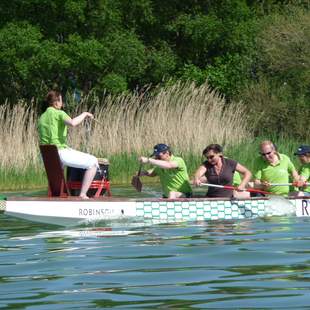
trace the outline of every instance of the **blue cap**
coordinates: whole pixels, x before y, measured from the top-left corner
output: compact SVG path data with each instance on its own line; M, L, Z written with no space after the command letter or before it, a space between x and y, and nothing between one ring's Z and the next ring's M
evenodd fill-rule
M295 155L304 155L308 153L310 153L310 146L308 145L303 145L299 146L297 150L294 154Z
M154 146L154 150L152 155L150 156L157 156L162 152L169 151L170 149L170 147L168 145L164 144L158 144Z

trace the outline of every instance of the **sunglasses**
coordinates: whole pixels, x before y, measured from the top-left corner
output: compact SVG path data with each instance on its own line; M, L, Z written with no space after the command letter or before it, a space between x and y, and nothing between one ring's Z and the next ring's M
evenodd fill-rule
M210 160L214 158L216 156L214 155L209 155L211 156L206 156L207 160Z
M270 152L262 153L261 151L260 155L262 156L266 156L271 154L272 152L271 150Z

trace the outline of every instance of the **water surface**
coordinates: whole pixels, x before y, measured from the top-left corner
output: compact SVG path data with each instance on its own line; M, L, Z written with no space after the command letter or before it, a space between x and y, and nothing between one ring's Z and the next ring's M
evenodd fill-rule
M32 223L0 215L0 307L8 309L93 309L97 308L134 309L199 309L203 308L226 309L310 309L310 255L309 218L277 217L236 221L216 221L182 224L156 225L149 227L117 227L110 231L100 227L92 227L71 229ZM147 195L160 195L157 189L147 189ZM134 195L131 190L123 188L119 190L126 195Z

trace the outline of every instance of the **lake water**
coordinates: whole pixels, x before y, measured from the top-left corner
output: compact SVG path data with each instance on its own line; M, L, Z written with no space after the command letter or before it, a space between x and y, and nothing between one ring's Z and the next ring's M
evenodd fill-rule
M11 309L88 309L103 308L126 309L199 309L203 308L222 309L310 309L310 253L309 218L283 217L235 221L217 221L144 227L120 227L109 231L99 227L77 228L68 230L64 228L32 223L7 217L2 214L0 218L0 308ZM159 195L158 191L149 189L148 195ZM122 188L121 192L130 195L131 189Z

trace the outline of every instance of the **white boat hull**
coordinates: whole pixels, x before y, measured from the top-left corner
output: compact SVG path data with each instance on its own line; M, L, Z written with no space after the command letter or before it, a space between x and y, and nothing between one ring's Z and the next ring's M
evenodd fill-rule
M206 199L202 198L198 199L178 199L174 200L162 199L124 199L110 198L97 200L93 199L85 201L74 199L67 199L19 198L17 199L11 198L4 202L4 214L30 221L65 226L73 226L87 224L102 221L109 225L116 223L142 223L148 225L163 223L190 221L223 220L234 220L279 215L290 215L310 217L310 197L293 199L288 200L281 197L278 199L261 198L244 200L226 200Z

